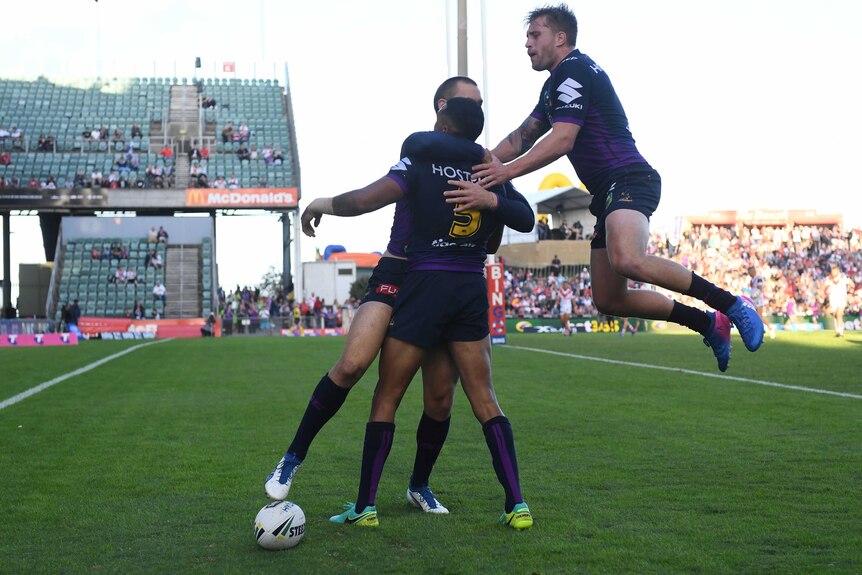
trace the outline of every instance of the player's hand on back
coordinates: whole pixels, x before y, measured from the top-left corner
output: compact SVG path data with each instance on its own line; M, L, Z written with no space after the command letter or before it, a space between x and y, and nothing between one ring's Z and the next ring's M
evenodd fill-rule
M478 179L480 184L488 188L504 183L510 180L509 173L509 167L501 161L495 156L491 155L490 160L487 160L487 153L484 159L484 163L474 166L472 175L474 179Z
M449 184L454 186L458 189L443 192L448 204L454 204L454 211L459 212L470 210L488 210L497 208L498 199L496 194L487 190L478 184L470 181L458 180L448 180Z

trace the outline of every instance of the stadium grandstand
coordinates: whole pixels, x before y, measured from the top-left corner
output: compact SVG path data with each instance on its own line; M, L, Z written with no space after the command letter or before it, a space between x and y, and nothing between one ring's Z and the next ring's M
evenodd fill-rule
M284 217L283 282L272 297L247 289L225 292L219 288L214 217L252 208L294 214L299 201L300 175L289 88L274 79L251 79L142 77L67 84L40 78L34 81L0 79L0 209L4 222L4 317L33 316L52 323L63 319L63 305L77 299L85 317L118 320L133 317L204 321L211 313L222 318L232 333L272 333L295 326L290 271L291 217ZM678 218L677 230L653 232L651 252L722 278L736 290L745 292L750 265L765 277L770 314L778 324L787 321L790 307L803 319L816 322L824 303L822 279L836 261L857 284L862 286L862 230L845 224L843 215L779 209L719 212ZM536 228L529 235L507 231L498 255L507 267L507 315L511 318L555 318L559 282L568 277L576 289L575 317L595 317L589 274L589 239L595 219L589 212L590 195L561 174L550 174L529 198L538 216ZM39 286L21 283L20 310L12 309L9 262L9 218L20 213L40 215L46 260L54 264ZM316 306L310 301L301 323L307 326L341 326L332 302ZM168 242L154 241L148 233L161 226L171 234ZM850 296L848 312L858 314L862 305L858 291ZM559 256L562 272L550 281L550 261ZM152 298L156 281L166 287L165 302ZM211 218L172 218L186 212L203 212ZM162 267L151 266L150 256L157 254ZM295 267L302 292L302 265ZM134 282L121 276L133 269Z
M166 78L160 77L101 80L67 84L41 77L34 81L0 79L0 209L4 222L4 317L15 317L10 290L10 217L39 213L47 262L53 262L46 299L33 304L30 296L43 290L20 294L21 315L60 320L64 303L78 299L83 315L104 318L128 318L136 302L146 305L145 318L205 318L217 309L218 270L215 259L215 215L250 209L294 213L299 199L299 167L289 91L276 79ZM290 284L290 217L284 217L284 283ZM169 242L159 242L148 236L151 227L169 229ZM158 281L168 289L165 303L153 301L152 289ZM202 212L212 217L173 219L176 213ZM133 281L116 277L119 271L135 270ZM158 268L149 261L156 253L163 263Z

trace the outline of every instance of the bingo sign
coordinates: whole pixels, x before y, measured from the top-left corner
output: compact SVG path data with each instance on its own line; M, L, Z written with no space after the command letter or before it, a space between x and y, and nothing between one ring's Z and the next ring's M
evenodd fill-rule
M506 344L506 327L505 306L504 283L503 265L498 263L486 265L486 276L488 288L488 299L489 305L488 318L491 343L501 345Z

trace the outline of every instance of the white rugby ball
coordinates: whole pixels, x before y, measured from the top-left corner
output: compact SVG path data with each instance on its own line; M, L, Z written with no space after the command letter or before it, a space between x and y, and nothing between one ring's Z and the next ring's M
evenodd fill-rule
M297 504L287 501L274 501L262 508L257 514L254 524L254 532L257 543L263 548L273 550L289 549L297 545L302 539L304 535L306 520L303 510Z

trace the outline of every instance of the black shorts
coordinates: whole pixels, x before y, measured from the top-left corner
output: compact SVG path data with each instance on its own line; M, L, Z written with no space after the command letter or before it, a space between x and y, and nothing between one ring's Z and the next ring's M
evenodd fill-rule
M605 224L607 216L614 211L621 209L635 210L645 215L649 219L656 209L659 203L661 195L661 180L657 171L645 164L638 164L620 169L614 173L604 191L594 195L590 207L590 213L597 217L591 242L591 249L606 249L606 235Z
M396 296L403 281L406 267L406 260L390 257L382 257L374 269L369 280L367 291L361 303L365 303L371 301L379 302L394 307Z
M477 273L434 271L414 271L406 275L399 297L394 308L393 316L387 335L425 349L429 348L442 341L480 341L489 335L487 285L484 275Z

